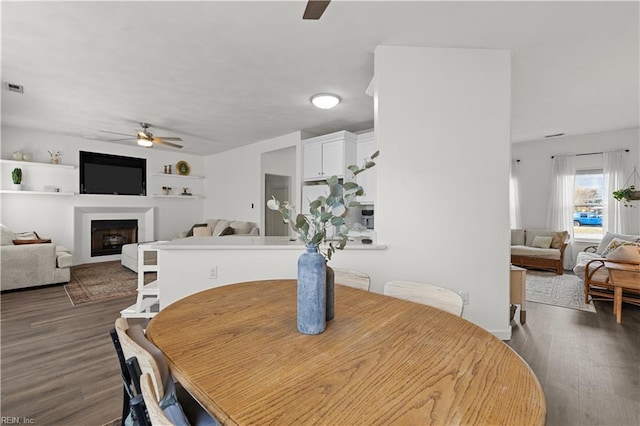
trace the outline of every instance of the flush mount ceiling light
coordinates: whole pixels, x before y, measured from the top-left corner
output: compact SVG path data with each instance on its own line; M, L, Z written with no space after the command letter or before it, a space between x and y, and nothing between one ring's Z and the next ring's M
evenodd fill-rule
M151 140L144 138L138 138L137 141L138 145L145 147L152 147L153 143Z
M325 93L321 93L315 95L311 97L312 104L318 108L323 109L330 109L334 107L339 104L340 100L338 96L331 94Z

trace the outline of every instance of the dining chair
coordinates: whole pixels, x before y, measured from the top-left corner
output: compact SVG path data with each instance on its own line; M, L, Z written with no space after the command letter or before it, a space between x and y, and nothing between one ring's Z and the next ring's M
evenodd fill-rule
M333 268L335 276L334 277L334 282L340 284L351 287L356 288L367 291L369 291L370 287L370 277L367 275L359 271L345 269L339 268Z
M141 326L137 325L130 327L126 319L121 317L115 320L115 327L125 358L133 357L137 359L142 374L146 373L150 375L157 401L167 417L176 425L218 425L218 423L210 414L206 412L194 398L180 386L175 383L169 371L167 362L159 348L147 339ZM145 406L151 402L145 399Z
M157 395L154 389L154 385L152 380L152 376L148 373L143 373L140 378L140 382L143 398L146 403L148 414L152 425L172 425L173 423L167 416L159 404Z
M390 296L431 306L458 316L462 316L463 308L463 300L459 294L451 290L425 283L406 281L389 281L384 286L384 294Z
M123 406L120 425L133 424L139 426L149 426L146 409L142 395L139 379L139 374L140 368L136 358L125 359L119 339L115 328L110 330L110 335L115 348L121 371L121 378L123 386Z

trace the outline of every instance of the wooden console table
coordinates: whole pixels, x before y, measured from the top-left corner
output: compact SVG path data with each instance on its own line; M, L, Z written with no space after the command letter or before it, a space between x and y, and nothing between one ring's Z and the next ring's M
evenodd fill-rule
M511 265L510 276L510 304L515 305L520 305L520 320L521 324L526 324L526 269L516 266Z
M614 299L613 312L616 317L616 322L621 324L621 314L622 308L623 290L626 289L640 291L640 264L606 262L605 260L604 264L608 271L610 280L610 284L614 287Z
M546 402L541 386L528 365L510 348L490 333L468 321L433 307L340 285L335 287L335 317L321 334L312 336L299 333L296 326L296 280L267 280L233 284L206 290L181 299L160 311L148 324L147 335L165 354L174 377L223 425L297 424L356 425L490 424L497 425L544 425L546 413Z

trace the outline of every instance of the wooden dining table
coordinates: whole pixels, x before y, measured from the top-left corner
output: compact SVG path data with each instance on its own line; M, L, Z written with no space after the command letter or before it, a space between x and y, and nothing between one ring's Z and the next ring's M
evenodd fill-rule
M486 425L539 425L545 423L546 403L542 388L529 366L509 347L487 331L462 318L432 307L340 285L335 287L335 316L319 336L298 333L296 323L296 280L265 280L228 285L193 294L164 308L148 324L147 335L164 353L174 376L220 423L232 425L302 425L311 424L334 425L444 425L463 424Z

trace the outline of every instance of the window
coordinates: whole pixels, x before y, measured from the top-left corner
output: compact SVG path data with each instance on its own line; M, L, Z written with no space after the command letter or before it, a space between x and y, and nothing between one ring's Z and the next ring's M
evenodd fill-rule
M602 238L603 234L603 213L604 191L604 174L602 169L591 169L587 170L576 170L574 190L574 211L573 216L574 234L574 238L579 239L589 239L598 240Z

